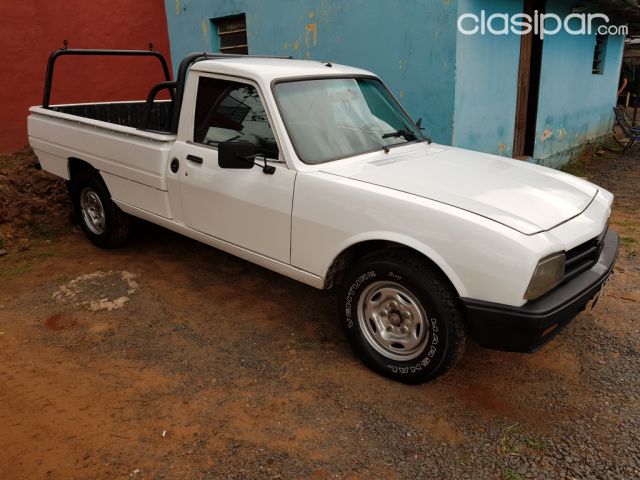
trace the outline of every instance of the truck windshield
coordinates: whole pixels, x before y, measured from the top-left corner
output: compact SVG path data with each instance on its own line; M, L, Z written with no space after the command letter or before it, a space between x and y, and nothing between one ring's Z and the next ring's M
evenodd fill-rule
M275 94L286 126L297 154L303 162L310 164L317 164L381 149L387 150L395 145L427 140L414 123L406 114L380 81L370 78L329 78L309 80L289 81L277 83L275 87Z

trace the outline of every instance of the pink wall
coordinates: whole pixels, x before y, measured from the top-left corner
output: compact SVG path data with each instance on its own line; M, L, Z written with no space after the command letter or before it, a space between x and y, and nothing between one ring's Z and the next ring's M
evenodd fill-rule
M26 119L29 106L41 104L47 59L50 53L63 45L63 40L67 39L71 48L146 49L151 41L155 50L162 52L171 66L164 0L12 0L0 2L0 18L3 24L0 33L0 153L8 153L23 148L27 143ZM142 59L93 57L89 58L63 57L57 61L51 103L144 99L150 87L163 79L161 67L157 60L149 58Z

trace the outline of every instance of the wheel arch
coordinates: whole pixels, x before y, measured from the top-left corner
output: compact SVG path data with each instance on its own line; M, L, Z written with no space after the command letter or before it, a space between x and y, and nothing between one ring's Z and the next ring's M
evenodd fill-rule
M109 193L109 189L108 186L100 170L99 170L85 160L75 157L68 157L68 168L69 178L68 182L70 193L73 194L73 185L75 177L81 172L93 172L98 179Z
M374 252L386 250L403 250L415 255L435 266L448 281L460 297L467 297L467 290L461 280L450 265L432 249L417 240L404 236L400 236L385 232L376 232L376 234L355 237L344 243L327 268L324 278L324 288L329 289L339 283L348 266L364 256Z
M86 161L76 157L68 157L68 163L69 179L68 184L75 215L75 221L79 223L86 236L95 245L102 248L115 248L121 246L128 240L130 232L130 223L129 216L118 207L113 201L107 185L100 171ZM90 223L96 220L88 220L83 214L81 199L83 188L90 189L98 196L101 209L100 222L102 226L97 230L91 227Z
M82 159L75 157L69 157L67 166L68 170L69 178L71 181L78 172L88 170L97 171L90 163Z

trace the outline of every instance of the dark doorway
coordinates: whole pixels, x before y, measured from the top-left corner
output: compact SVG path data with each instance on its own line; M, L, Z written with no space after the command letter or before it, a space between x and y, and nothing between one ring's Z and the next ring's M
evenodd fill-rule
M513 151L513 158L522 158L533 157L535 142L537 113L538 105L543 42L539 35L536 35L532 32L521 37L521 43L519 67L514 140ZM524 0L523 13L527 14L533 18L536 13L545 13L546 0Z

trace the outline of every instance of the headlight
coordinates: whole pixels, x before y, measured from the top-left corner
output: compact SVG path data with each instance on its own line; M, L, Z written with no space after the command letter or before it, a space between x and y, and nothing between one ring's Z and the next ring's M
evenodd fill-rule
M532 300L540 297L558 285L563 279L565 271L565 252L550 255L540 260L534 272L524 297L527 300Z

